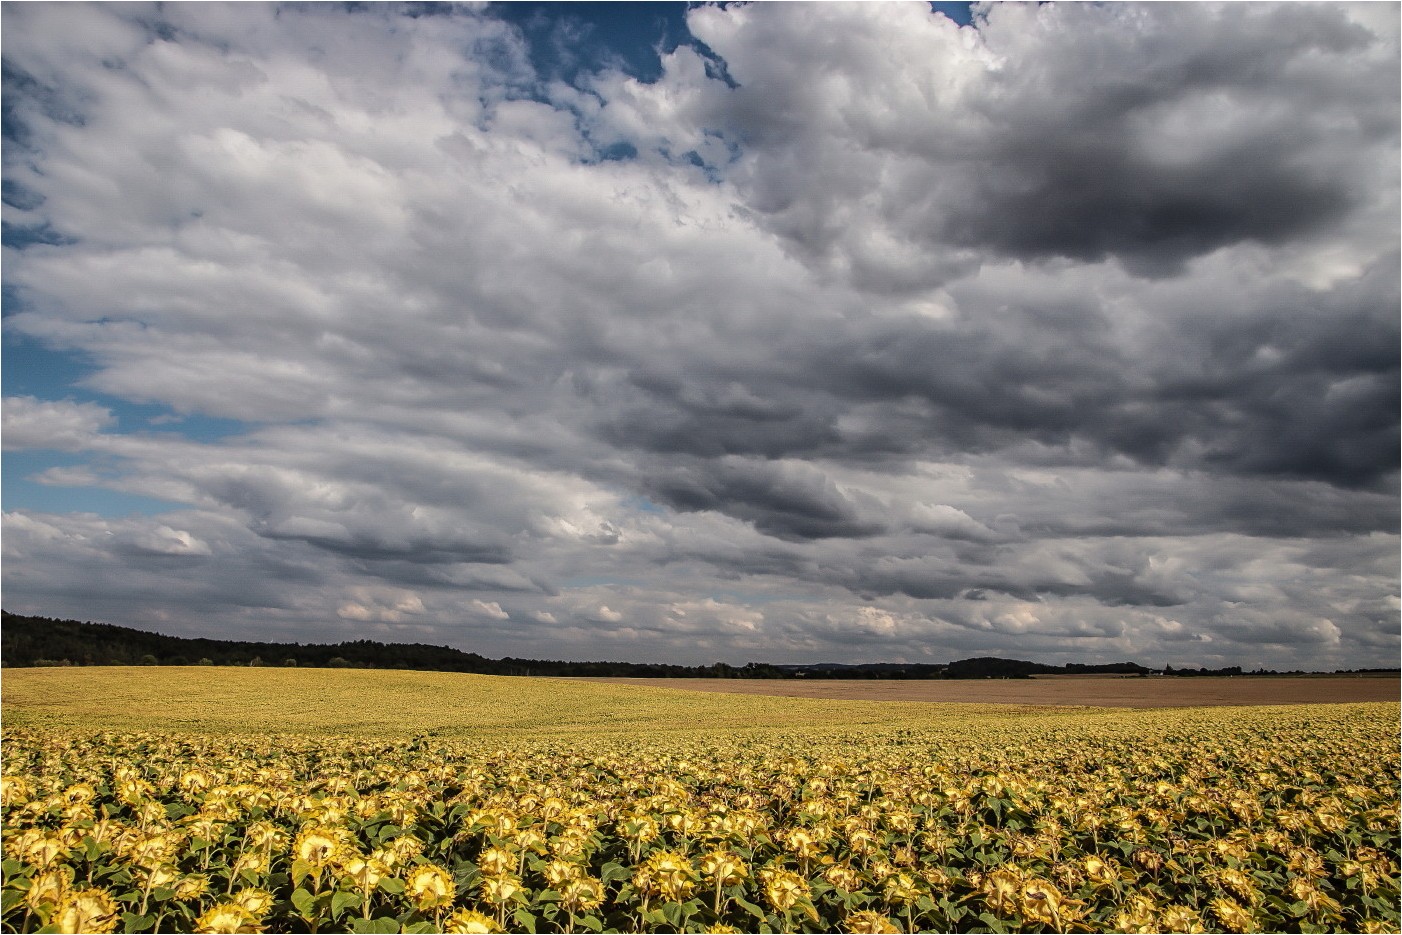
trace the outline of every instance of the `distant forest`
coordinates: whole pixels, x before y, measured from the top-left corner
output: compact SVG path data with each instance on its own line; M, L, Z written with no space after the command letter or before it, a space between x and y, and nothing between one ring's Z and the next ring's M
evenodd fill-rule
M113 625L17 615L0 611L0 666L13 667L119 665L210 665L400 669L525 676L718 678L974 679L991 678L1026 678L1039 675L1112 674L1147 676L1161 672L1130 662L1095 665L1071 664L1060 666L991 657L972 658L941 664L902 664L898 663L787 665L753 662L738 667L722 663L698 666L619 662L581 662L511 658L494 659L444 646L355 640L336 644L275 643L176 637ZM1243 674L1241 667L1214 669L1170 668L1162 673L1175 676L1280 674L1263 670Z

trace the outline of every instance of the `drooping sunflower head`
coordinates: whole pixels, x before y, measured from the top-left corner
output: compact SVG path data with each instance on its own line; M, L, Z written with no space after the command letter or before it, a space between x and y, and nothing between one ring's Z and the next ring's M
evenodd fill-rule
M497 847L486 847L479 855L477 863L482 872L487 875L502 875L517 866L518 856L503 848Z
M1135 864L1152 873L1156 873L1164 866L1165 860L1164 855L1158 851L1142 846L1130 855Z
M582 876L568 881L561 889L561 902L567 910L575 912L592 910L602 903L604 896L604 891L600 881L592 877Z
M502 931L493 920L477 911L462 908L454 911L443 920L443 931L452 935L488 935Z
M454 898L456 889L452 876L447 870L432 864L424 864L416 867L411 871L405 881L405 893L420 910L441 908L450 905Z
M32 798L34 793L33 784L23 777L12 775L0 776L0 804L6 806L21 805L27 802Z
M181 874L178 867L170 863L163 863L149 869L143 874L138 874L144 883L152 888L166 886L180 879Z
M25 896L26 905L34 912L42 916L60 903L71 887L74 878L73 869L65 864L52 869L44 871L34 877L30 887Z
M249 850L241 854L234 863L233 870L235 875L250 873L256 876L268 872L270 864L269 856L261 850Z
M198 898L208 890L208 878L201 874L190 874L179 880L174 890L174 899L185 901Z
M266 848L274 846L281 841L285 840L285 833L272 823L266 820L257 820L249 824L246 831L246 836L250 846L258 848Z
M1209 903L1210 911L1224 927L1233 932L1243 932L1254 931L1257 927L1252 913L1234 900L1227 897L1221 897L1213 900Z
M907 873L901 872L889 876L883 883L884 896L888 904L897 905L905 905L913 903L920 898L921 890L915 878Z
M1015 907L1018 899L1021 882L1019 875L1014 871L1007 869L996 869L983 876L980 882L980 887L985 902L994 913L1008 913Z
M877 912L870 910L860 910L849 913L844 922L844 928L846 932L862 935L888 935L901 932L901 928L894 923L887 917Z
M39 833L28 839L24 848L23 857L25 861L38 867L46 867L54 863L67 853L69 849L57 835Z
M341 875L363 890L373 889L381 879L389 875L392 871L384 862L374 857L365 857L354 855L340 862L338 866Z
M1028 919L1045 924L1063 924L1076 918L1081 902L1069 899L1052 883L1043 879L1035 878L1022 883L1019 894L1022 913Z
M782 837L789 850L797 856L804 859L809 859L815 856L821 848L813 836L807 829L800 827L792 830Z
M59 904L51 920L61 933L97 933L101 935L112 932L118 924L118 907L116 902L106 890L97 887L68 892Z
M523 851L529 851L540 854L545 852L547 840L544 834L536 828L526 828L517 831L514 837L514 844Z
M496 877L483 877L480 882L480 889L482 898L492 905L503 905L521 891L520 880L514 876L504 875Z
M849 864L842 863L830 865L824 873L824 877L827 882L840 889L850 892L854 892L858 890L861 884L861 879L858 871Z
M1221 887L1229 891L1248 905L1255 904L1260 896L1255 883L1251 877L1239 869L1229 867L1218 869L1213 875L1215 882Z
M635 879L635 885L645 892L660 896L669 901L683 901L689 897L694 889L696 878L695 872L689 859L682 855L671 851L659 850L651 853L643 862Z
M807 884L797 873L776 867L768 867L760 871L760 875L766 899L773 908L781 912L786 912L801 900L807 898L809 892Z
M271 909L274 899L273 894L267 890L249 887L240 890L232 896L233 903L239 906L255 917L261 918Z
M69 804L87 803L93 799L96 793L94 788L90 783L78 782L67 787L63 793L64 800Z
M405 834L396 837L388 842L387 849L393 857L393 861L385 860L392 866L402 863L407 863L423 852L424 842L413 835Z
M241 906L235 903L220 903L210 908L197 919L195 931L199 933L218 933L218 935L241 935L261 932L265 929L254 916Z
M293 851L296 858L305 861L316 869L321 869L331 864L340 852L340 843L336 837L317 826L302 829L296 840Z

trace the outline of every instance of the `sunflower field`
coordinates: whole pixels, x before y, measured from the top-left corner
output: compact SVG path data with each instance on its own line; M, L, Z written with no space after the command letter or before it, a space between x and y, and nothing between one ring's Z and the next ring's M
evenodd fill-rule
M1022 932L1395 931L1399 930L1398 709L1396 703L1255 708L1027 711L1002 718L927 717L926 723L845 723L631 731L563 736L524 732L477 736L135 731L6 724L0 798L3 805L3 930L14 932L827 932Z

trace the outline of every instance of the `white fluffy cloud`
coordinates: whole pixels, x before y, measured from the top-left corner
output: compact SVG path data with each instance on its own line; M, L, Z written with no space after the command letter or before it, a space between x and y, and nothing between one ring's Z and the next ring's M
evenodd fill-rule
M483 9L412 18L393 7L20 5L5 7L7 226L26 235L4 253L8 332L93 362L82 388L111 404L19 396L5 400L5 445L81 456L37 475L39 482L100 486L189 505L158 517L45 514L11 503L5 519L7 609L274 639L425 638L495 654L716 661L1027 655L1048 659L1359 666L1397 648L1397 9L1326 5L990 5L965 29L915 3L699 7L687 14L697 40L666 54L653 84L607 68L565 84L536 75L524 36ZM220 440L118 430L114 410L131 403L247 423Z
M110 411L97 404L39 400L31 396L17 396L5 400L3 411L3 442L7 450L35 449L78 450L91 446L101 430L115 422Z

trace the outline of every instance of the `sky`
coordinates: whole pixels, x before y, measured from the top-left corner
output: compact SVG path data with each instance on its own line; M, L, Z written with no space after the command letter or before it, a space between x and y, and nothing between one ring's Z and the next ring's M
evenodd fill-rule
M941 4L886 3L382 5L6 3L3 8L3 601L6 610L236 640L426 642L496 655L689 663L934 662L987 654L1044 661L1326 669L1397 665L1399 650L1399 7L1395 4Z

